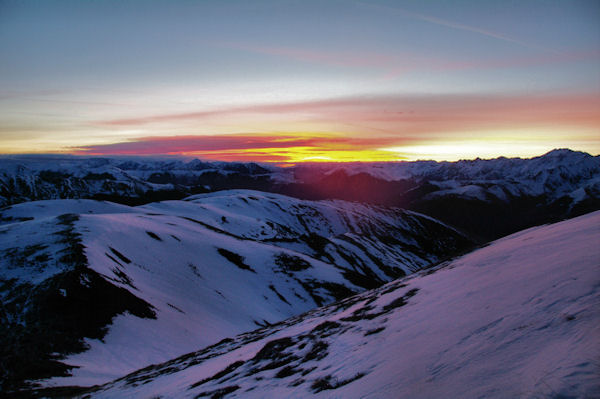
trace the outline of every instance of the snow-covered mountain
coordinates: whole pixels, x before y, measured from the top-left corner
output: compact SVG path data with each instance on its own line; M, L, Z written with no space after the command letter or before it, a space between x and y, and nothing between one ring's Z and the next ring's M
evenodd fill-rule
M3 326L0 373L5 379L5 389L26 379L58 377L44 383L52 385L86 385L103 383L140 368L167 360L234 335L266 326L425 268L470 247L472 242L455 230L431 218L409 211L341 201L304 201L280 195L246 190L235 190L191 196L183 201L166 201L134 207L93 200L53 200L24 203L1 209L0 215L0 318Z
M302 181L294 194L311 198L340 198L402 207L427 214L466 231L483 242L496 238L536 225L560 220L600 209L600 156L592 156L585 153L564 149L552 151L542 156L530 159L504 158L450 162L420 161L414 162L345 164L298 166L294 170L296 181Z
M111 158L46 155L5 155L0 157L0 206L38 200L80 198L114 199L124 203L143 203L165 199L180 199L191 194L227 188L259 188L263 179L272 171L253 163L204 162L199 160L186 161L179 158L162 158L116 157ZM256 179L256 185L251 184L252 179Z
M483 242L532 226L555 221L600 209L600 156L562 149L532 159L506 158L452 162L419 161L415 162L328 164L300 164L294 167L280 168L270 165L193 161L179 159L111 158L60 156L4 156L0 158L0 206L28 201L61 198L88 198L109 200L130 205L168 199L180 199L194 194L229 189L252 189L283 194L311 200L338 199L406 208L429 215L460 229Z
M127 397L228 398L303 397L384 398L408 397L413 398L484 398L531 397L574 398L597 397L599 393L600 323L600 211L570 220L520 232L455 260L273 325L233 337L164 363L148 367L86 392L84 397L104 398Z
M419 161L413 162L373 163L339 164L321 169L326 174L344 173L350 176L364 173L388 181L395 181L411 179L418 181L427 181L439 187L440 191L436 191L433 196L450 193L484 200L491 197L505 201L508 196L537 196L547 194L556 199L566 195L578 196L574 191L588 187L596 192L600 191L600 157L560 148L538 157L527 159L503 157L485 160L481 159L452 162ZM465 188L464 182L470 182L479 188Z

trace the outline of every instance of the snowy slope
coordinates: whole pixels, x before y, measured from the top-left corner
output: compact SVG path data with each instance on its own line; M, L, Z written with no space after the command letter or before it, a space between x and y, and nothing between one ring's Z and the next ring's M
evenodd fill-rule
M240 190L193 196L184 201L169 201L133 207L91 200L48 200L15 205L0 211L0 293L4 306L0 315L4 321L14 326L8 341L21 342L21 335L49 343L40 343L43 353L36 353L34 344L28 356L7 351L18 358L39 357L61 373L34 370L28 375L44 378L66 372L63 365L74 366L71 377L53 379L45 385L82 385L102 383L147 365L164 361L231 336L279 321L421 269L468 247L470 242L454 230L430 218L411 212L337 201L303 201L275 194ZM32 322L43 333L29 337ZM64 339L43 334L58 334L66 331Z
M92 397L104 398L127 397L232 397L254 398L277 397L303 398L308 396L350 398L417 398L598 397L600 390L599 372L600 344L600 211L571 220L520 232L436 268L413 275L266 328L243 334L160 365L151 366L90 391Z

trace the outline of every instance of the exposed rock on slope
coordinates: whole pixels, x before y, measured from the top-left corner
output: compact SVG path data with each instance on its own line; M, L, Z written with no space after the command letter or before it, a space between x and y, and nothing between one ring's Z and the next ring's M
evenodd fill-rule
M595 397L600 391L598 359L600 355L600 284L598 260L600 256L600 212L595 212L575 219L518 233L450 262L259 330L243 334L159 365L150 366L86 393L95 398L130 397L209 397L242 398L287 397L291 398L318 397L369 398L394 397L427 398L435 397L488 398L523 397Z
M52 380L51 385L101 383L150 364L160 362L233 335L271 324L421 269L469 247L471 243L456 231L428 217L411 212L338 201L310 202L279 195L248 191L230 191L195 196L183 201L169 201L133 207L89 200L57 200L26 203L3 209L0 216L0 287L2 324L9 327L3 334L4 362L12 358L20 361L2 364L5 387L13 386L23 380L73 374L68 378Z

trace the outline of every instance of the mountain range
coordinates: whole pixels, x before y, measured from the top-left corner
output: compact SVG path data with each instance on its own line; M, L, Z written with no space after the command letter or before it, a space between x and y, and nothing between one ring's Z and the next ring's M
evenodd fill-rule
M530 397L581 397L600 390L593 376L598 374L597 354L598 286L600 183L600 156L557 149L541 157L443 162L303 164L288 167L166 158L81 157L48 155L0 156L0 272L0 392L15 397L264 397L268 396L375 397Z
M107 158L64 156L4 156L0 158L0 206L35 200L75 198L98 199L133 205L169 199L181 199L194 194L230 189L250 189L276 193L312 200L336 199L403 208L427 214L458 228L482 243L539 224L557 221L589 212L600 208L600 157L561 148L532 159L504 158L450 162L423 161L387 163L350 163L300 164L290 167L279 167L268 164L211 162L173 158Z

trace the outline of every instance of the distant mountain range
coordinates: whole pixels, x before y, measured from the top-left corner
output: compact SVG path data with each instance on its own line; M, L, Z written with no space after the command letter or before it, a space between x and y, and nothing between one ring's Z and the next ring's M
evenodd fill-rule
M560 220L600 209L600 157L561 148L532 159L504 158L451 162L422 161L389 163L305 164L284 168L267 165L179 160L175 159L113 158L45 156L5 156L0 158L0 206L35 200L66 198L102 199L133 205L168 199L180 199L194 194L229 189L250 189L278 193L311 200L338 199L405 208L430 215L464 231L475 239L484 242L531 226Z

